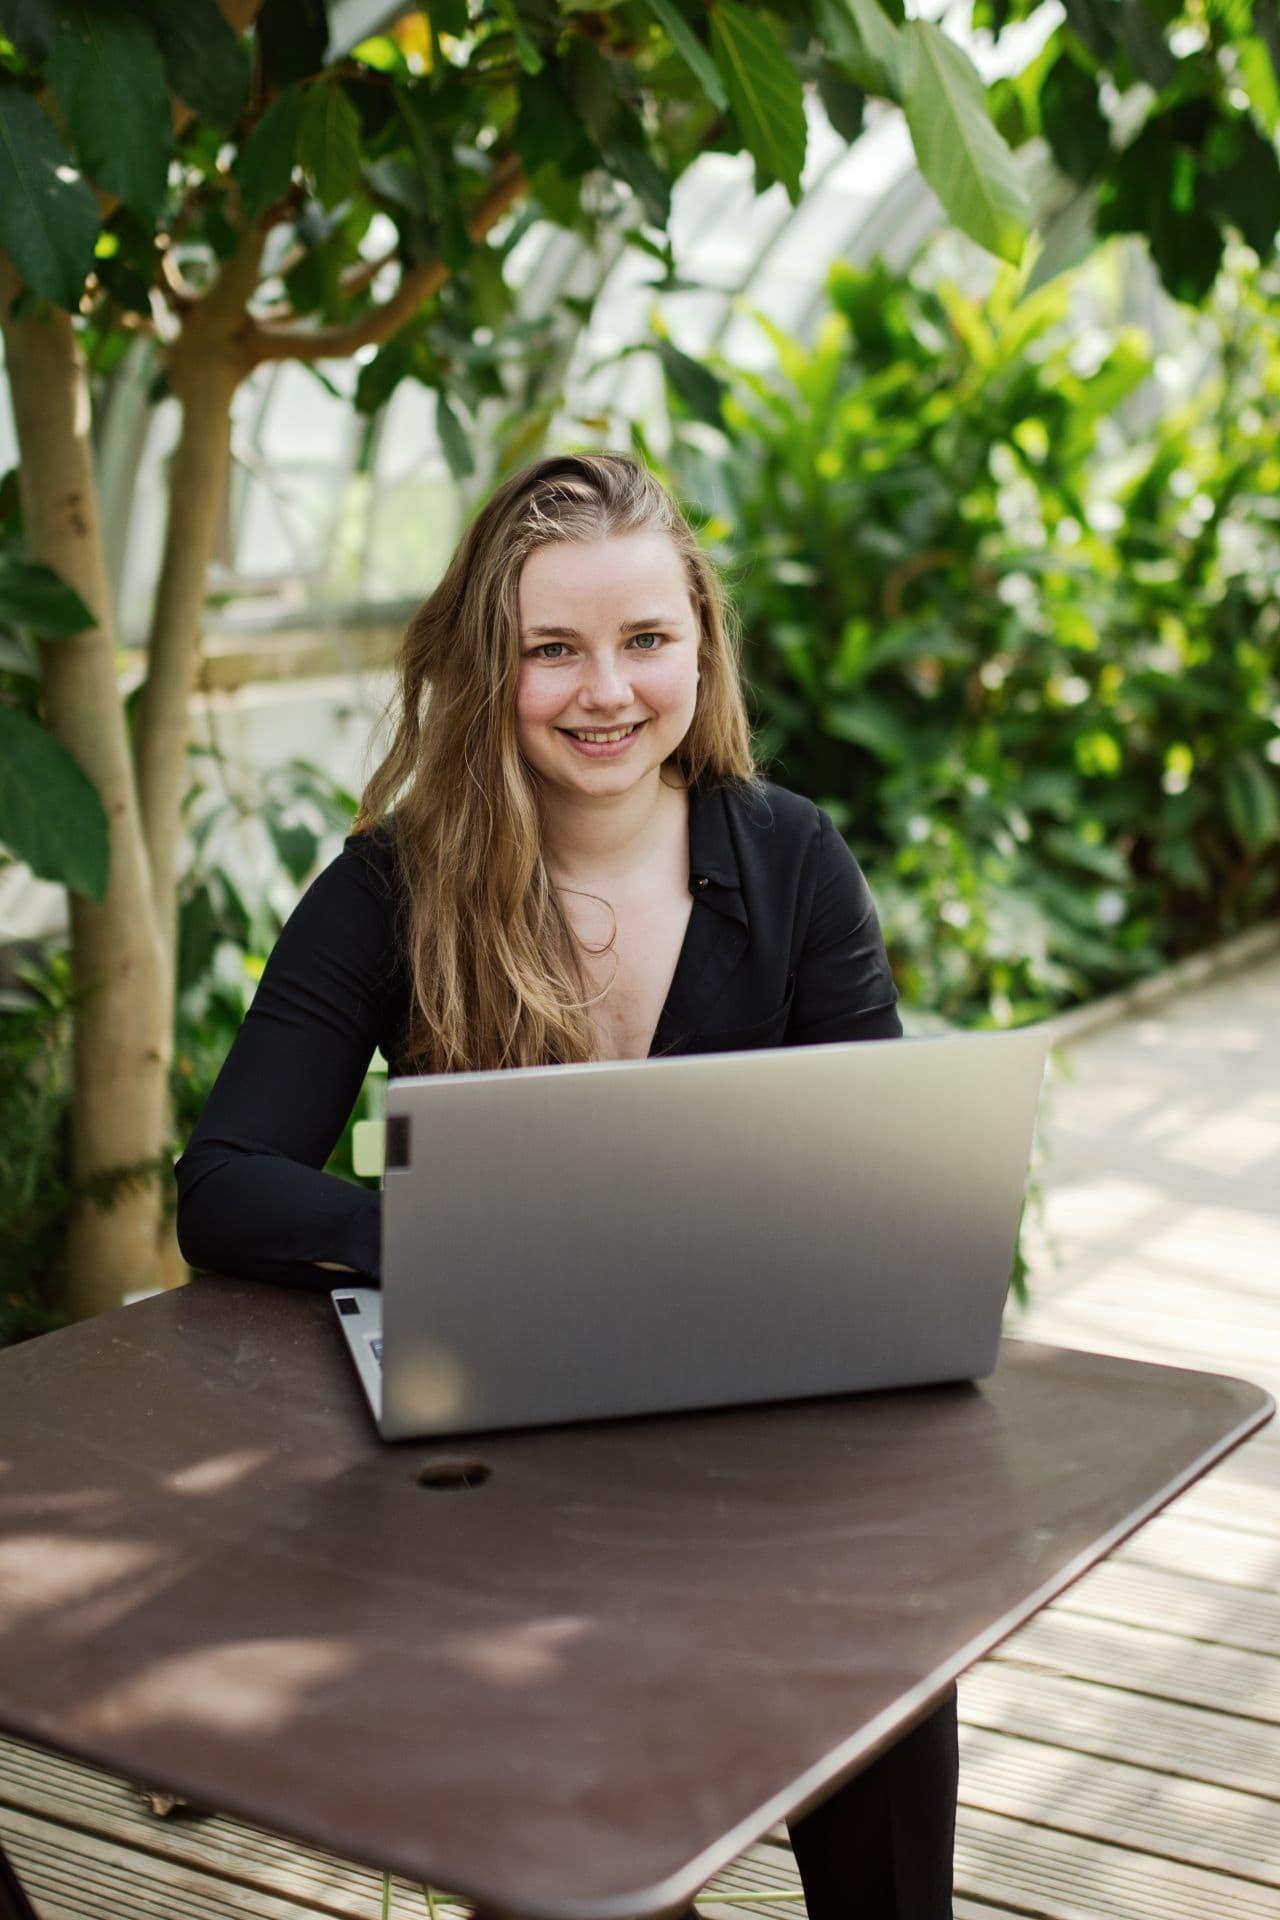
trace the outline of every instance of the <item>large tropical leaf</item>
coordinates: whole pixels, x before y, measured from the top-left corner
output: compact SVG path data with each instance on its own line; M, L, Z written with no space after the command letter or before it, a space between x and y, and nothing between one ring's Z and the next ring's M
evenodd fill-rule
M92 613L73 589L65 584L48 567L0 553L0 623L32 629L43 635L67 635L89 631L97 625Z
M155 39L142 22L123 14L89 7L84 0L64 0L47 74L88 176L99 186L115 195L149 226L164 197L173 142L165 73Z
M0 707L0 844L42 878L62 884L98 902L103 898L107 881L109 852L107 820L99 795L76 761L36 720L9 707Z
M785 186L793 205L798 203L807 136L802 86L766 16L750 12L736 0L717 0L711 11L712 49L744 144L755 160L757 190L779 181Z
M932 24L913 19L902 31L900 72L905 113L922 174L958 226L991 252L1015 264L1019 261L1030 223L1030 206L1010 150L991 121L982 81L966 55Z
M1257 855L1280 836L1280 792L1276 775L1271 773L1256 754L1242 749L1229 760L1223 770L1223 786L1228 818L1241 844L1250 855Z
M92 260L99 224L97 204L55 127L21 85L0 74L0 244L32 291L71 311L77 307Z

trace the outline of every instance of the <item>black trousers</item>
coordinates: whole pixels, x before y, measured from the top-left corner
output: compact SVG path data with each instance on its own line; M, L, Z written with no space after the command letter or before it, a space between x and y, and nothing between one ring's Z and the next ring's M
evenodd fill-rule
M959 1765L956 1693L953 1685L940 1705L871 1764L804 1815L787 1822L810 1920L952 1920L953 1862Z

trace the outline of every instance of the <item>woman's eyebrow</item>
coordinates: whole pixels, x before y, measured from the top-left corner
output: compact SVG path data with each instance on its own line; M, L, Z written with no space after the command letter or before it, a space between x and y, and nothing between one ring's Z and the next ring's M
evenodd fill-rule
M570 639L577 640L583 638L582 634L572 627L547 624L536 624L525 629L521 634L521 638L540 636L558 639ZM620 625L618 631L622 634L659 628L669 628L680 624L676 618L669 616L652 616L626 621Z

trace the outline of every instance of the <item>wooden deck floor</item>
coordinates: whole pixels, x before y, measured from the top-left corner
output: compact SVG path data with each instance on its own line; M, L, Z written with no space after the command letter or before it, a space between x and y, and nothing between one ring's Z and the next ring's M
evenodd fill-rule
M1056 1920L1275 1920L1280 1913L1280 1433L1268 1428L967 1676L961 1687L963 1762L956 1907L958 1920L1014 1915ZM1244 1375L1280 1392L1280 960L1074 1044L1051 1079L1042 1139L1045 1216L1034 1228L1033 1307L1010 1315L1013 1333ZM125 1783L10 1741L0 1741L0 1830L44 1920L308 1920L376 1920L383 1909L381 1876L218 1817L157 1819ZM716 1920L746 1911L801 1919L804 1904L781 1829L705 1890L698 1907ZM397 1920L428 1911L421 1890L395 1882L388 1911ZM461 1910L438 1898L442 1920Z

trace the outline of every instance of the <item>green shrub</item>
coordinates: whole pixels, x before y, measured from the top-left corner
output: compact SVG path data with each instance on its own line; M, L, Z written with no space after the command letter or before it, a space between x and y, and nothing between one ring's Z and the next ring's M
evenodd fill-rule
M51 1329L66 1319L55 1302L49 1278L56 1268L70 1200L68 1152L68 1090L71 1035L69 969L65 953L31 956L16 967L13 982L0 996L0 1158L0 1346Z
M777 352L768 374L724 368L723 434L684 424L664 465L667 480L708 515L703 534L735 583L761 745L780 779L826 804L869 871L904 1003L960 1025L1017 1025L1106 990L1265 916L1280 896L1280 809L1277 780L1280 379L1275 273L1238 268L1214 317L1226 372L1127 442L1114 418L1153 374L1148 343L1132 326L1076 336L1062 280L1019 302L1007 272L985 301L840 263L829 274L830 305L810 349L760 319Z

